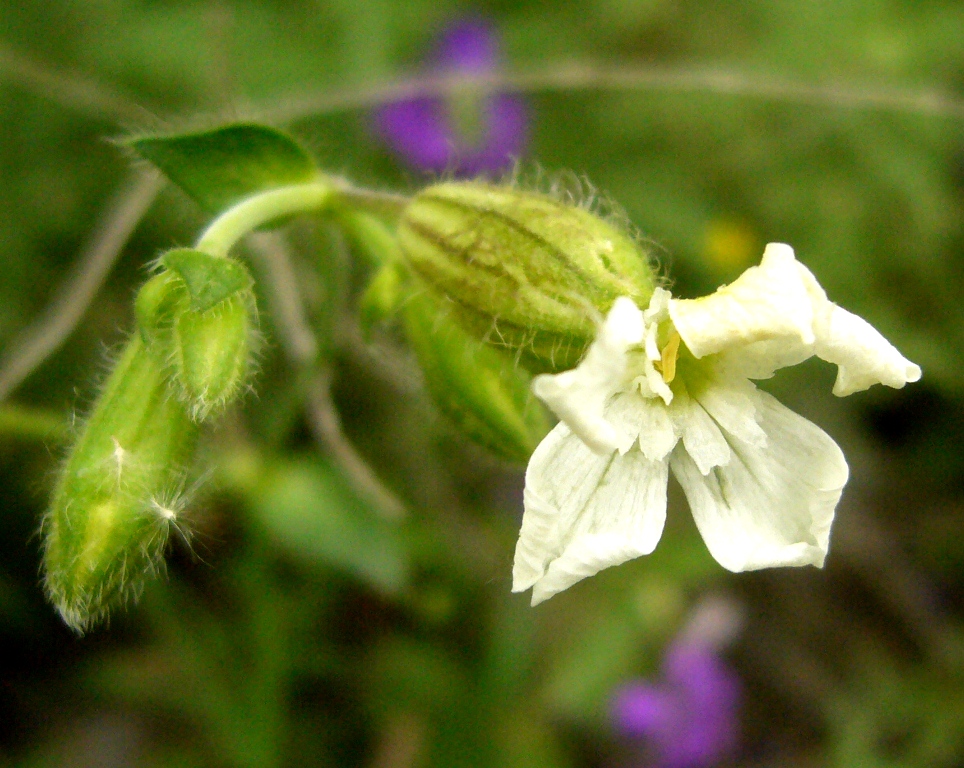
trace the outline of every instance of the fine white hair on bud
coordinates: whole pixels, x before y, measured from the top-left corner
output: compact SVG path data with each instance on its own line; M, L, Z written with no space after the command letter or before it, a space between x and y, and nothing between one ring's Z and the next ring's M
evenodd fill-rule
M89 418L85 422L61 472L49 508L42 523L44 584L46 593L68 625L81 634L107 617L112 607L137 597L145 579L163 567L163 555L171 526L176 524L177 509L169 489L179 487L178 474L194 447L198 429L169 388L162 368L137 334L133 337L118 361Z

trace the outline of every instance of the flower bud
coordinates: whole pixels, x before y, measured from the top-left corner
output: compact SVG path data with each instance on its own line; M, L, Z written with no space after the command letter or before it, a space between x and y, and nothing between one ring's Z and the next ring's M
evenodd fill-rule
M188 407L192 418L201 422L225 407L242 390L247 375L255 304L252 289L253 281L244 266L233 260L215 257L193 249L177 249L166 254L162 259L165 269L146 283L138 294L135 307L141 336L149 350L168 371L175 391Z
M69 626L81 633L106 616L111 607L139 594L144 578L163 566L162 555L172 525L176 525L179 509L178 492L183 480L178 474L193 448L198 431L180 402L171 395L162 366L146 349L142 337L134 335L122 355L70 453L54 491L51 506L43 522L45 591Z
M193 418L199 422L220 411L238 395L247 377L250 348L252 296L248 293L239 293L202 312L188 310L178 317L173 330L175 353L175 382L189 407Z
M162 363L169 354L170 330L175 318L188 309L189 297L183 283L174 272L166 269L150 278L140 289L135 300L135 315L137 319L138 329L144 343L152 353L157 353Z
M404 268L397 262L390 262L381 267L375 274L362 294L359 300L359 319L363 330L367 333L375 326L390 317L398 308L406 294Z
M655 277L646 253L626 232L587 210L541 194L478 183L451 182L431 186L413 198L400 219L398 235L403 257L414 272L437 293L452 300L457 318L479 338L520 351L525 362L536 371L557 371L573 367L594 337L597 324L619 296L626 296L645 307L655 287Z
M469 438L511 462L524 463L550 428L545 410L530 394L531 377L502 350L486 346L470 336L442 310L431 296L422 293L408 298L402 306L406 334L422 369L428 391L439 408Z

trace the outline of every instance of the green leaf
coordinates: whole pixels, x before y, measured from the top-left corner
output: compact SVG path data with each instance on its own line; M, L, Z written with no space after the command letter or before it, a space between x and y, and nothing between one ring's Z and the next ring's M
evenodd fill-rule
M244 198L273 188L311 182L319 174L311 155L290 136L276 129L262 125L241 123L201 132L160 136L146 136L130 139L123 142L159 168L208 212L219 213Z
M406 582L409 569L408 556L398 529L375 516L334 469L325 463L301 459L266 468L259 485L252 497L252 511L271 536L281 545L302 558L352 573L380 592L391 594L398 593Z
M181 277L191 297L191 309L197 312L203 312L215 306L223 300L252 287L254 282L247 269L240 263L230 259L215 257L201 251L188 248L171 250L162 257L162 262Z

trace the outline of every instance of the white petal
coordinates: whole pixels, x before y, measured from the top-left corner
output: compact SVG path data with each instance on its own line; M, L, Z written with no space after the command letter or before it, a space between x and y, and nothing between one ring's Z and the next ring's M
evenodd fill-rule
M725 351L718 356L718 366L731 374L734 378L765 379L772 377L776 370L796 365L810 358L814 353L813 344L805 344L796 337L791 337L754 342L745 346Z
M644 334L643 314L629 298L621 297L615 302L597 336L584 358L576 368L559 374L537 376L533 382L533 390L592 450L605 455L623 445L617 431L603 416L604 407L613 394L623 386L627 367L627 352L629 348L642 342Z
M864 390L877 383L900 389L907 383L919 380L922 369L908 360L875 329L866 321L829 301L824 291L810 271L798 263L798 269L811 297L814 308L815 354L822 359L838 365L838 374L833 391L835 395L842 396Z
M702 474L706 475L715 467L727 464L730 460L731 452L726 439L716 423L696 400L687 396L678 396L670 412L672 417L682 435L683 446L688 454L695 462Z
M627 392L618 393L611 398L604 410L604 418L612 427L616 433L619 453L624 454L634 445L639 437L642 429L647 425L646 400L634 389Z
M652 461L662 461L675 446L679 438L667 408L659 400L640 398L641 402L638 408L640 426L638 436L640 449L645 457Z
M543 441L533 454L526 473L525 512L513 569L513 592L533 588L532 604L536 604L605 568L651 552L660 538L665 519L668 468L666 462L651 462L636 450L602 456L595 454L564 425L560 424Z
M711 553L722 566L735 572L775 566L823 564L829 544L829 532L835 509L848 476L847 464L838 446L827 434L765 393L757 391L755 395L757 418L767 437L767 448L761 449L730 435L731 461L704 476L692 458L679 445L671 457L671 468L683 487L698 527Z
M803 283L791 248L785 244L772 243L767 246L760 265L748 269L732 283L722 287L709 296L692 300L671 300L669 308L670 317L686 346L696 358L770 339L795 339L803 345L813 344L812 307L806 288Z
M767 444L767 437L757 420L755 403L757 390L752 383L744 379L733 377L719 377L697 394L693 396L713 420L727 433L758 448L764 448Z

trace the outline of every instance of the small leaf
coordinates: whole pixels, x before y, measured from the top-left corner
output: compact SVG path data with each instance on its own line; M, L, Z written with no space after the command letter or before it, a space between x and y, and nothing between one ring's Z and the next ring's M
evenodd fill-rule
M230 259L217 257L189 248L171 250L162 257L162 262L181 277L191 297L191 309L197 312L204 312L226 299L253 286L253 280L246 268L238 262Z
M353 573L379 591L390 594L398 593L405 584L409 567L408 558L398 529L377 518L356 495L337 472L325 463L299 460L266 468L259 486L253 495L252 511L276 541L301 557Z
M273 128L255 124L234 124L207 131L164 136L146 136L125 140L125 144L158 167L208 212L219 213L244 198L256 193L279 187L310 182L316 178L318 170L309 153L290 136Z

